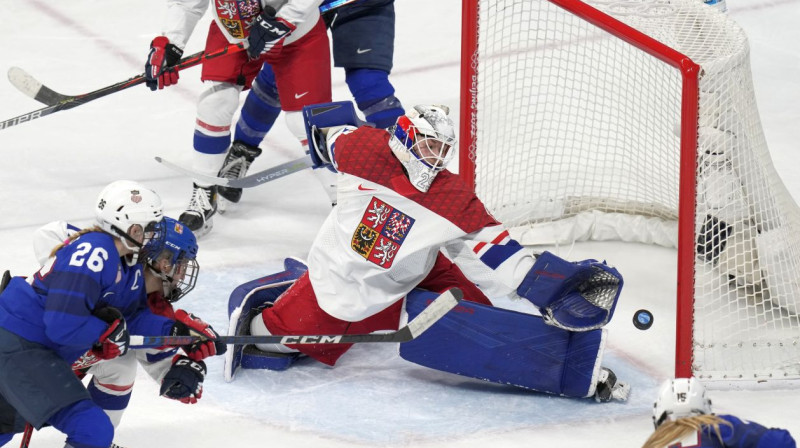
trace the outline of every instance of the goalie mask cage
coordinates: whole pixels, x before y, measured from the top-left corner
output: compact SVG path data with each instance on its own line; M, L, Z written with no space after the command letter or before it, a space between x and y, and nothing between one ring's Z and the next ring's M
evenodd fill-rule
M463 0L460 171L496 218L508 225L522 244L561 244L583 239L615 239L678 247L676 376L720 380L800 379L800 325L798 321L800 257L800 211L774 170L760 123L751 77L748 41L742 29L725 15L697 0L598 1L560 0Z

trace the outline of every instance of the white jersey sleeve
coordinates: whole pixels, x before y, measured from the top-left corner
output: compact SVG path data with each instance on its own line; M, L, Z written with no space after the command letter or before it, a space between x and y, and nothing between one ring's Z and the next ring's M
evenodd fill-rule
M69 224L65 221L53 221L36 230L34 233L33 243L35 256L40 266L43 266L50 257L51 253L54 248L62 243L79 230L79 229Z
M184 49L188 40L192 34L196 26L203 16L208 8L209 0L167 0L167 11L162 34L168 38L170 42L182 49Z
M297 27L284 41L284 46L287 46L298 40L307 34L316 24L319 20L320 14L319 7L323 0L265 0L263 4L271 6L277 10L277 17L283 19Z
M520 283L533 265L535 260L530 250L526 249L515 240L511 238L507 230L501 225L484 228L458 239L448 242L443 249L445 253L462 271L473 282L491 299L502 297L518 298L516 290Z
M160 385L166 374L172 366L173 357L179 353L177 348L171 347L162 349L155 348L149 349L139 349L135 350L137 359L139 363L148 374L152 378Z

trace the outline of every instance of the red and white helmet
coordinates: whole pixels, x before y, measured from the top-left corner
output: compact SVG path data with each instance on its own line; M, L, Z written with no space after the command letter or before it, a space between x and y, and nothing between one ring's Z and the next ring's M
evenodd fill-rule
M454 155L453 148L456 142L454 122L448 117L449 107L440 105L418 105L409 113L398 118L395 126L389 129L391 136L389 143L394 154L403 165L412 184L421 192L427 192L436 175L445 168Z
M712 413L711 401L706 395L706 389L700 381L693 377L691 378L680 378L668 380L662 385L657 399L654 404L653 415L654 426L657 428L667 420L674 421L681 418Z
M129 237L128 233L133 225L141 226L147 237L152 238L147 232L152 233L155 225L163 219L163 212L162 201L156 192L137 182L125 180L120 180L107 185L100 193L95 204L96 223L103 230L121 239L125 247L137 253L142 247Z

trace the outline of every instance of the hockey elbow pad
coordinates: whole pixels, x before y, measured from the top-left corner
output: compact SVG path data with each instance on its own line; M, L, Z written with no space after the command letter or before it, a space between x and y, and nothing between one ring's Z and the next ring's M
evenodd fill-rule
M545 251L538 258L517 289L518 295L526 298L539 308L546 323L561 328L572 331L587 331L603 327L612 318L623 284L623 279L619 272L605 263L590 259L577 262L570 262Z

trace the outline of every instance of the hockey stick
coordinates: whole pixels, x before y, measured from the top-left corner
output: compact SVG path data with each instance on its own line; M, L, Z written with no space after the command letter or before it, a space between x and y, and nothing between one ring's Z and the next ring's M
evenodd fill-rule
M164 159L160 157L155 157L156 161L171 169L187 176L208 184L237 188L250 188L258 186L262 184L311 167L313 165L310 157L305 157L281 164L265 170L254 173L238 179L229 179L206 175L188 169Z
M405 326L394 332L375 334L312 335L257 335L220 336L217 341L227 344L258 344L267 343L290 344L329 344L352 343L399 343L411 341L421 334L456 306L463 297L462 291L457 288L452 288L439 296L424 310ZM189 345L204 339L196 336L139 336L131 335L131 347L178 346Z
M34 428L31 424L26 422L22 438L20 444L20 448L29 448L30 441L33 433Z
M49 115L62 110L67 110L85 104L89 102L143 83L147 80L145 74L141 74L129 79L88 93L72 96L64 95L53 91L19 68L9 70L9 77L12 83L25 94L49 106L0 122L0 130ZM200 52L184 58L175 66L175 70L181 70L195 66L208 59L243 51L243 46L239 44L231 44L221 49L207 54ZM18 79L18 84L12 79L12 73L14 78ZM25 78L20 81L19 76Z

